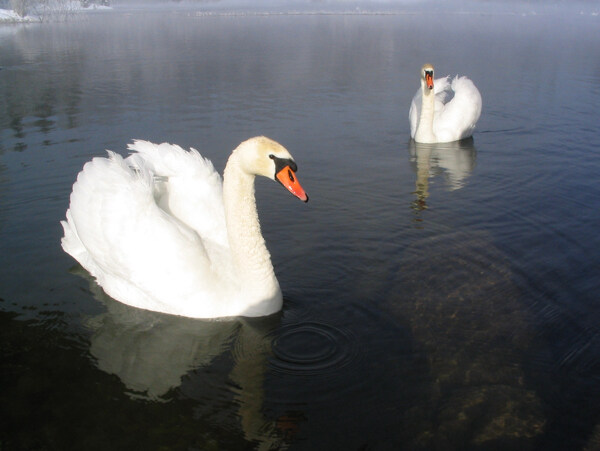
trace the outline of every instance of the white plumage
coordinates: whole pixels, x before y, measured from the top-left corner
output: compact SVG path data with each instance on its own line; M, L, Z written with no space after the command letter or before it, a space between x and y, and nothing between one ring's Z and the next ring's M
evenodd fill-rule
M284 147L268 138L258 137L244 142L234 150L228 161L223 182L210 161L203 158L196 150L187 151L176 145L136 141L128 147L134 153L126 159L110 151L108 158L95 158L84 166L73 187L66 221L61 221L64 229L62 248L79 262L111 297L133 307L189 317L210 318L233 316L261 316L276 312L281 308L282 296L259 225L254 196L254 175L261 175L274 179L281 168L276 165L278 161L290 164L295 168L292 157ZM290 187L283 185L304 201L309 200L300 185ZM292 169L284 164L286 170L293 174Z
M434 80L433 73L434 69L432 65L426 63L421 70L421 87L414 95L409 112L409 118L412 138L417 142L424 143L442 143L460 140L471 136L481 114L482 102L481 96L478 90L471 80L464 76L457 76L452 80L448 77Z

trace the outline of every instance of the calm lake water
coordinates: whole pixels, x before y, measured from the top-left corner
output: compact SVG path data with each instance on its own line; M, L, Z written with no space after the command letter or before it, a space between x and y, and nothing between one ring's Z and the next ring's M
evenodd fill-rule
M0 416L0 449L338 450L463 450L467 449L588 450L600 448L600 88L600 16L571 11L542 14L476 14L304 15L204 15L189 7L175 12L122 10L86 15L61 23L0 27ZM110 299L59 245L72 183L85 162L109 149L123 153L134 137L198 148L221 171L231 150L241 141L261 133L280 141L293 153L311 202L304 205L267 180L257 180L257 200L263 230L285 298L283 312L268 318L215 322L188 319L135 310ZM423 62L435 63L438 75L468 74L482 92L483 112L472 140L444 145L416 145L409 140L408 110Z

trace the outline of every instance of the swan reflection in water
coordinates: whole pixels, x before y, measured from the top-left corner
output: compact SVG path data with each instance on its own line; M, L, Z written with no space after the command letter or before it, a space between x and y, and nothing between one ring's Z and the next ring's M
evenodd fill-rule
M476 153L473 138L468 138L463 140L448 143L430 144L417 143L413 140L410 141L409 146L410 161L417 175L415 191L416 198L412 204L412 208L417 212L427 209L427 200L429 196L429 187L430 179L438 175L443 175L447 186L449 190L456 190L462 188L475 167Z
M235 430L241 426L245 439L260 443L259 449L283 449L287 431L281 427L281 419L270 420L263 415L264 381L268 358L271 354L271 333L278 327L281 319L279 314L263 318L239 318L227 321L201 320L157 313L127 306L108 297L93 281L90 287L94 296L106 306L106 312L89 319L87 323L92 332L90 351L99 369L107 373L116 375L127 388L130 397L161 402L170 401L173 389L178 389L185 397L201 401L198 408L209 417L218 416ZM202 370L210 366L210 371Z

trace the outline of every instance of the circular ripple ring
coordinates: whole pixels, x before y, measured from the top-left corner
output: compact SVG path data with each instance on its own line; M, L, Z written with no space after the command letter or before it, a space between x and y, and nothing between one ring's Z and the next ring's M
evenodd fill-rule
M323 323L310 322L287 326L279 330L273 341L273 353L275 358L272 363L275 368L282 371L297 374L316 374L326 372L346 365L352 360L354 355L355 340L348 332Z

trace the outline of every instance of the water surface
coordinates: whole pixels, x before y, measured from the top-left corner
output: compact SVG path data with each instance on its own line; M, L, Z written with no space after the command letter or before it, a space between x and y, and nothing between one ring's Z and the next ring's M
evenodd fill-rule
M442 449L594 449L600 446L600 336L599 325L600 251L600 146L597 133L600 74L599 16L584 14L487 14L291 15L206 15L189 8L177 11L141 12L125 10L89 15L63 23L2 27L0 34L0 256L1 449ZM231 150L241 141L260 133L278 140L292 152L311 201L305 206L267 180L257 181L257 198L262 227L285 298L283 312L268 318L215 322L186 319L132 309L110 299L60 247L61 226L73 182L85 162L109 149L125 154L126 143L138 138L198 148L221 171ZM423 62L434 62L438 74L467 74L480 89L485 107L473 139L444 145L417 145L409 140L408 111Z

